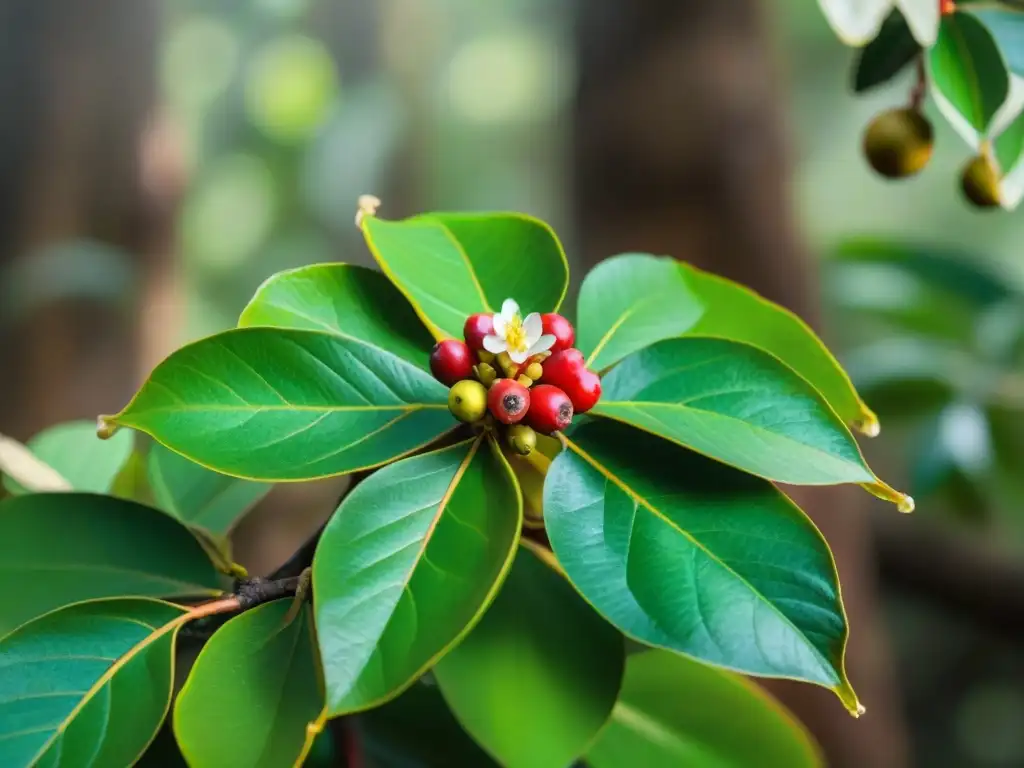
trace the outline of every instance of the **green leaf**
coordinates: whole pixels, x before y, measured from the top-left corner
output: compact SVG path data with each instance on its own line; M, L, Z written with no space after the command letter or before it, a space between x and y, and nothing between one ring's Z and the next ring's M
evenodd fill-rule
M35 456L56 471L69 482L72 490L99 493L108 493L115 476L131 452L132 442L130 434L118 435L107 441L97 439L95 422L72 421L47 428L30 439L26 445ZM11 494L26 493L25 489L9 478L4 478L4 485Z
M465 635L494 596L514 556L522 520L522 502L512 473L493 441L480 437L392 464L367 478L346 498L325 529L314 558L313 569L316 621L326 680L329 716L376 706L401 692Z
M433 213L399 221L389 221L370 216L363 220L363 230L368 246L383 270L410 302L416 312L436 338L461 337L466 318L472 313L497 311L506 297L516 299L524 313L556 311L565 295L568 283L568 267L562 247L550 227L537 219L517 213L485 213L479 214Z
M858 395L845 371L810 327L795 314L736 283L688 265L681 265L688 283L705 307L704 314L690 331L692 335L724 338L749 344L778 358L808 381L825 399L845 422L869 434L877 434L878 423L874 414Z
M78 603L44 615L0 641L0 763L7 768L20 768L35 765L56 765L64 759L75 764L102 766L132 766L156 733L168 709L171 694L176 636L188 613L180 607L150 599L120 598Z
M1001 53L992 35L979 20L967 13L959 11L942 17L937 43L928 52L933 94L938 94L937 103L951 121L961 117L971 129L982 135L986 132L992 119L1006 99L1009 91L1009 76Z
M547 475L544 500L546 529L557 559L574 585L598 612L629 636L644 643L672 649L710 663L751 674L808 681L834 690L851 712L859 707L843 667L847 630L832 553L812 522L786 497L769 483L613 422L594 421L577 429Z
M424 371L394 355L359 341L321 332L248 327L217 334L179 349L158 365L131 403L118 415L104 418L109 425L136 428L191 460L216 471L248 479L271 481L303 480L342 474L379 465L422 447L456 426L446 407L447 389Z
M382 273L362 267L344 264L324 264L303 267L276 274L263 283L240 316L239 327L266 326L324 331L363 342L395 355L425 370L429 369L429 354L434 342L404 297Z
M18 587L8 591L0 609L0 635L52 609L85 599L125 595L177 597L219 594L218 575L197 540L182 525L158 511L130 501L90 494L58 493L15 496L0 503L0 578Z
M625 359L604 378L604 394L592 413L625 422L745 471L773 481L801 485L859 483L874 494L901 504L904 497L876 479L870 471L850 433L821 397L808 383L772 356L753 347L724 339L690 337L661 342Z
M436 685L427 685L422 679L393 700L380 707L361 713L353 718L359 734L359 743L370 768L496 768L497 764L466 734L450 711Z
M281 599L259 606L231 619L204 645L174 706L174 732L184 755L191 766L232 766L236 768L273 768L301 764L322 724L323 694L310 608L303 604L295 616L288 616L294 599Z
M885 83L901 72L921 51L921 47L914 38L907 23L902 14L894 11L888 17L879 32L878 36L859 51L854 67L853 90L857 93L862 93Z
M680 335L692 327L701 315L703 309L699 300L690 289L676 259L642 254L623 254L601 262L586 277L581 286L578 303L577 346L586 357L588 367L597 370L606 369L627 355L660 340Z
M970 9L969 14L981 22L993 37L1010 71L1024 77L1024 15L1021 11L1003 7L979 7Z
M498 597L472 632L436 666L433 673L448 704L467 731L503 765L509 768L564 768L584 753L610 715L621 685L625 659L622 637L583 602L564 578L539 560L533 552L523 546Z
M272 489L273 485L243 480L211 471L154 442L149 448L145 463L148 485L153 495L153 502L160 508L188 525L197 527L218 536L226 535L238 520Z
M893 5L894 0L817 0L826 18L836 34L844 44L860 47L875 37Z
M764 766L783 768L813 768L824 765L818 748L802 725L768 694L740 677L665 651L654 650L633 655L628 659L622 692L609 723L586 756L591 768L619 768L628 764L650 768Z

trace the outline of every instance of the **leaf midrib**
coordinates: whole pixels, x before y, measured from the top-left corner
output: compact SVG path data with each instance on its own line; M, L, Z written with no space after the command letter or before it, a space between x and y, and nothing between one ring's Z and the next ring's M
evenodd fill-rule
M792 621L745 578L734 570L729 564L723 561L701 542L641 496L577 444L568 438L564 438L567 445L609 481L615 484L635 502L676 531L748 589L775 613L804 643L823 666L823 669L829 677L833 674L832 664ZM840 685L843 681L838 677L833 684Z

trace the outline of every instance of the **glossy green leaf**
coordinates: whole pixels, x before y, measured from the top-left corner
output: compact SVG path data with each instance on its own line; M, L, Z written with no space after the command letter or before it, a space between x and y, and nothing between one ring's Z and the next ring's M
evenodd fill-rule
M135 598L118 598L78 603L40 617L0 641L0 764L7 768L62 765L129 766L137 760L156 733L168 709L172 685L175 639L187 613L182 608L154 600Z
M921 47L914 38L903 15L893 11L886 20L878 34L872 41L859 51L854 67L853 90L859 94L889 81L903 70L921 51Z
M246 328L224 332L182 347L157 366L136 396L121 413L105 419L108 424L138 429L193 461L223 473L254 480L300 480L342 474L382 464L426 445L456 425L447 408L447 389L421 369L392 354L359 341L323 332L265 328Z
M0 503L0 578L19 587L8 591L0 606L0 635L54 608L85 599L124 595L179 597L218 594L218 577L211 562L195 538L182 525L156 510L125 500L89 494L59 493L15 496Z
M842 667L847 631L834 564L829 549L812 522L773 485L671 444L611 422L594 421L577 429L547 475L544 500L546 529L557 559L574 585L601 614L630 637L745 673L810 681L834 690L851 711L859 706Z
M203 647L174 706L174 734L190 766L197 768L229 766L236 768L278 768L300 764L320 727L318 721L325 708L310 607L303 605L294 617L289 616L294 600L282 599L261 605L229 620Z
M965 121L969 127L980 134L985 134L993 118L1007 97L1009 90L1009 76L1003 57L992 35L980 21L970 14L959 11L942 17L937 43L928 52L932 90L942 97L937 103L950 120L955 120L957 115Z
M812 387L775 358L751 346L723 339L693 337L663 341L625 359L604 378L604 394L592 413L622 421L766 479L793 484L820 485L843 483L877 484L848 430Z
M226 535L238 520L258 502L274 487L270 484L243 480L211 471L154 442L149 448L145 461L147 483L153 497L154 504L188 525L197 527L218 536Z
M361 713L353 718L359 736L358 740L368 768L497 768L497 764L466 734L450 711L436 685L429 685L421 680L393 700L380 707Z
M130 454L132 441L130 434L116 435L111 440L103 441L97 438L95 422L73 421L56 425L42 431L30 439L26 445L36 457L59 473L70 485L72 490L99 493L108 493L115 476ZM11 494L25 493L25 489L6 476L3 483Z
M586 357L588 367L595 370L606 369L627 355L660 340L680 335L692 327L703 312L702 304L689 288L676 259L635 253L619 255L601 262L585 277L580 290L577 312L577 346Z
M584 753L610 715L621 685L624 663L623 637L582 601L565 579L546 565L530 550L522 547L498 597L472 632L434 668L434 675L447 702L466 730L506 768L564 768Z
M991 34L999 48L1011 72L1024 76L1024 12L1007 7L983 6L970 9L968 12L979 20Z
M389 465L364 481L346 498L325 529L313 560L313 580L317 628L326 681L329 716L376 706L399 693L450 649L471 627L496 593L515 552L522 520L522 503L512 473L492 440L481 437Z
M461 338L465 321L470 314L497 310L506 298L515 298L524 313L556 311L565 295L568 282L568 267L562 247L550 227L537 219L517 213L433 213L399 221L389 221L370 216L363 219L363 231L370 249L383 270L410 302L427 327L437 338L452 337Z
M345 264L323 264L303 267L276 274L263 283L240 316L239 327L266 326L324 331L363 342L398 356L425 370L429 370L429 354L434 342L406 300L384 274L364 267Z
M724 338L752 345L778 358L808 381L826 400L844 421L870 434L876 434L878 429L877 418L859 396L841 366L810 327L794 313L762 297L744 286L688 265L682 265L688 283L705 307L705 312L690 331L692 335Z
M861 46L875 37L893 5L894 0L817 0L826 18L836 34L846 45Z
M685 765L706 768L738 768L751 765L763 768L813 768L824 765L818 748L802 725L769 695L737 675L721 671L667 651L651 650L629 657L622 692L611 719L586 757L590 768L619 768L630 764L647 768L678 768Z

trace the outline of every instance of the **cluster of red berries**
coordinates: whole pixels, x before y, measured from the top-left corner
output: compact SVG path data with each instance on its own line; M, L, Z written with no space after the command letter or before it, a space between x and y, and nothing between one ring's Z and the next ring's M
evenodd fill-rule
M571 323L558 313L541 314L543 333L552 335L555 340L550 350L531 356L522 363L514 363L506 351L496 355L484 349L484 337L494 333L493 316L489 314L473 314L467 320L464 327L464 341L449 339L436 344L430 356L430 368L435 378L451 388L448 401L449 409L456 418L467 423L490 421L506 426L506 440L511 448L522 455L530 454L536 444L536 433L550 434L569 427L575 413L585 413L596 404L601 394L600 378L587 368L582 353L573 347L575 331Z

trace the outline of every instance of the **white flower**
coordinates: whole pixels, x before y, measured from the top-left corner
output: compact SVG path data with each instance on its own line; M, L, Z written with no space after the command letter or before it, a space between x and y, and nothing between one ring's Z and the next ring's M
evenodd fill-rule
M525 362L530 357L550 349L556 340L554 335L542 333L542 321L539 313L532 313L522 318L518 304L512 299L506 299L502 305L501 311L492 316L494 333L484 337L483 346L489 352L496 354L507 352L512 361L518 364Z

